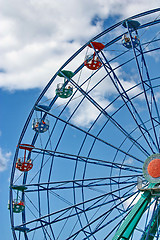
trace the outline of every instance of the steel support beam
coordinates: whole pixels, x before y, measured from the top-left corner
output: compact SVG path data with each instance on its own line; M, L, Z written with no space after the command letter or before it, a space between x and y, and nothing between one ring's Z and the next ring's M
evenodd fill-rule
M142 216L151 200L152 194L150 190L146 190L141 196L137 203L134 206L122 224L117 231L115 235L112 240L128 240L133 232ZM156 185L152 183L150 183L148 187L148 188L152 188Z

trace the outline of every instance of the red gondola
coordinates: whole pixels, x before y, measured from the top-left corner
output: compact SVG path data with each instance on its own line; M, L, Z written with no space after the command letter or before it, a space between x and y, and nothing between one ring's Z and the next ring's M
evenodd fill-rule
M94 54L91 56L87 56L85 61L84 64L88 69L92 70L96 70L100 68L102 64L99 59L96 55L95 51ZM100 51L101 50L105 47L105 45L99 42L91 42L88 46L93 49Z
M24 172L26 172L32 169L33 165L31 158L30 160L29 158L26 162L26 151L27 151L31 152L34 147L33 145L26 144L21 144L19 147L20 149L24 149L25 150L24 155L24 157L22 158L18 158L17 162L16 163L16 168L21 171Z

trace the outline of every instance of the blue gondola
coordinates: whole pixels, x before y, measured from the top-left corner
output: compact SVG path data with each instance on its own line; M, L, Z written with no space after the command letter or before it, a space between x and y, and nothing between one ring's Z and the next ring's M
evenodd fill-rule
M39 105L35 107L35 110L40 112L40 117L35 118L32 123L32 129L37 132L42 133L46 132L49 128L49 121L48 119L44 119L42 116L42 112L43 110L45 111L49 111L50 109L50 107L45 105Z
M131 41L130 36L129 38L128 34L124 34L122 38L122 42L123 46L129 49L131 49L132 48L132 44L133 44L133 49L134 47L135 49L138 45L139 47L140 41L137 35L132 36L132 43Z
M136 30L140 25L140 23L139 22L134 20L129 19L124 21L123 20L122 26L126 28L133 29L131 30Z
M122 38L122 42L123 46L129 49L131 49L133 45L133 48L135 48L139 46L140 42L138 35L135 33L136 29L140 26L140 23L138 21L132 20L125 20L122 24L122 26L129 29L130 31L131 29L130 35L131 33L131 39L129 35L130 34L124 34Z
M35 118L32 123L32 126L33 130L38 131L36 132L42 133L46 132L49 128L49 121L47 119L43 120L41 119L43 118Z

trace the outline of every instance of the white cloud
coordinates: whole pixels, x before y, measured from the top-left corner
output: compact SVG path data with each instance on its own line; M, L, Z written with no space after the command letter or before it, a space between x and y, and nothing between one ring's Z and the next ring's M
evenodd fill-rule
M43 88L49 80L50 78L57 70L80 46L102 30L102 21L112 15L118 15L121 17L125 17L137 13L137 6L139 11L147 10L158 6L158 1L154 0L152 2L148 0L138 1L139 0L131 1L110 0L106 2L105 0L80 0L82 1L68 0L53 1L45 0L40 1L34 0L27 1L23 0L8 1L10 0L0 0L1 8L0 21L1 25L0 32L1 39L0 44L0 54L1 52L0 67L6 72L0 74L0 87L11 90L35 88L36 87ZM91 23L95 16L100 17L95 26Z
M129 158L125 160L124 163L125 164L127 164L132 165L134 162L132 158Z
M42 1L32 0L27 1L23 0L8 1L10 0L0 0L1 9L0 18L0 35L1 39L0 44L0 67L3 71L0 74L0 87L4 89L11 90L38 88L42 89L54 74L68 58L86 42L98 33L102 31L103 21L109 17L116 16L121 19L131 16L140 12L158 7L159 3L155 0L152 1L148 0L123 1L119 0L91 0L61 0L57 1L41 0ZM87 127L95 118L99 114L98 110L87 102L83 106L83 111L79 108L79 117L74 116L73 121L79 125L84 121ZM102 106L106 106L109 102L106 96L115 92L112 85L108 84L104 87L103 84L94 91L95 100ZM135 81L124 81L122 76L121 81L125 83L126 88L132 87ZM133 96L139 90L138 87L128 93ZM74 70L79 66L72 63L71 70ZM89 106L92 113L89 115L86 114ZM74 101L69 110L72 111L76 101ZM96 25L91 23L97 17ZM78 58L78 64L82 63L82 59ZM45 95L50 97L51 90ZM60 99L57 103L61 103ZM113 108L109 110L112 112Z
M124 18L126 18L139 13L142 12L146 11L156 8L160 7L159 6L159 4L157 0L153 0L152 2L148 0L140 0L142 1L136 0L135 1L129 0L122 0L124 1L117 0L113 1L111 0L109 1L111 9L110 10L112 15L120 15Z
M103 15L103 7L96 1L92 1L92 8L85 5L90 3L87 1L62 1L54 2L46 0L38 2L33 0L31 1L19 1L17 0L13 2L2 0L0 21L1 25L0 34L1 38L0 47L1 56L0 65L4 72L0 74L0 87L9 89L10 90L34 88L37 87L42 88L57 70L85 41L89 39L102 29L99 22L95 25L91 25L91 21L98 10L98 14Z
M82 126L89 127L93 121L97 118L100 113L100 111L92 104L87 100L84 100L83 102L78 109L75 115L73 116L72 121L74 123L79 126ZM98 102L99 105L104 108L109 104L109 101L99 94L94 93L94 96L92 96L96 102ZM73 101L71 105L72 106L69 106L70 111L72 112L76 104L76 101ZM113 106L111 106L108 110L108 112L112 111L113 110ZM78 101L80 99L77 99L77 103Z
M136 195L134 195L128 199L124 202L124 206L127 210L127 208L130 204L130 207L136 204L140 198L141 196L141 191L137 196L135 199L135 197ZM137 187L132 191L135 192L137 191Z
M10 159L11 155L11 152L3 152L2 148L0 148L0 172L5 171L7 167L7 164Z

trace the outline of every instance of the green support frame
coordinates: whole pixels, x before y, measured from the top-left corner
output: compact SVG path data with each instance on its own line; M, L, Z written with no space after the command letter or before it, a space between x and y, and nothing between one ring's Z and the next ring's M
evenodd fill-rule
M151 222L149 223L145 232L142 236L140 240L146 240L146 237L148 237L147 240L153 240L156 233L157 227L159 227L160 223L160 206L159 206L152 219L151 218Z
M146 209L151 200L152 195L151 191L146 189L146 190L141 196L137 203L134 206L122 224L117 231L115 235L112 240L128 240L131 236L138 223ZM155 186L155 183L150 183L148 187L149 190Z

